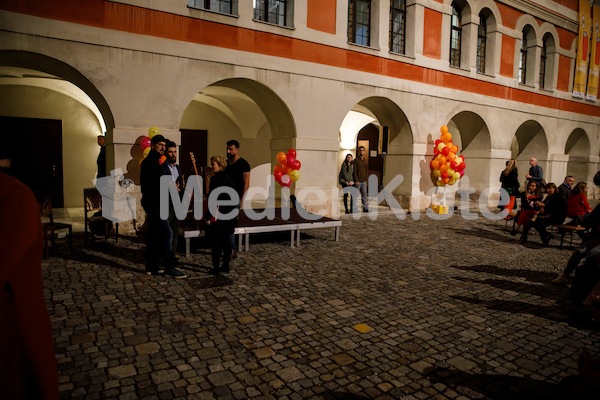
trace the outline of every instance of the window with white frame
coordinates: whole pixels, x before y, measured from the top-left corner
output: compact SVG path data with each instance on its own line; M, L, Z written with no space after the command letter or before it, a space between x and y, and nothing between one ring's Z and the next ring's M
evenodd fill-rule
M366 46L370 46L371 14L371 0L349 0L348 5L348 42Z
M543 42L541 50L540 60L539 81L539 86L542 90L545 86L546 71L547 49L547 40L543 40Z
M476 64L477 72L484 74L485 72L487 44L487 20L484 15L480 14L480 20L478 28L477 47L476 60Z
M461 40L462 32L461 11L456 3L453 3L452 6L451 26L450 47L450 65L456 67L460 67L461 55Z
M189 7L207 10L220 13L233 15L237 13L237 4L238 0L189 0L188 4Z
M526 83L527 73L527 43L525 38L523 41L522 39L522 44L520 49L519 66L519 72L518 77L519 83L524 84Z
M254 20L266 22L282 26L292 26L291 15L292 17L293 4L293 0L253 0L254 4Z
M405 40L406 32L406 0L392 0L390 4L390 51L399 54L405 54L406 50L406 44Z

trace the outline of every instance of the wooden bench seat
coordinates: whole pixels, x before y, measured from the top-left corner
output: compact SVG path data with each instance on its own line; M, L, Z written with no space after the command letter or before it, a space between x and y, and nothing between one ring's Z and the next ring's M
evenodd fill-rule
M569 234L570 236L570 248L572 248L573 236L574 233L583 232L587 229L581 226L571 225L567 225L561 224L563 225L552 225L553 227L557 229L557 230L560 235L560 247L558 248L562 249L564 239L565 235Z

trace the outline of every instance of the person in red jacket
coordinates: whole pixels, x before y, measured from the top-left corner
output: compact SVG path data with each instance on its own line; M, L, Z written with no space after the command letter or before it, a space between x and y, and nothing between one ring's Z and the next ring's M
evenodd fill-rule
M42 233L39 207L32 191L15 178L0 172L0 252L2 259L0 266L0 399L59 399L58 376L50 322L44 298L41 267L42 249Z
M584 182L579 182L573 189L571 194L568 199L567 210L567 216L574 219L568 224L581 225L582 222L592 211L587 199L587 184Z

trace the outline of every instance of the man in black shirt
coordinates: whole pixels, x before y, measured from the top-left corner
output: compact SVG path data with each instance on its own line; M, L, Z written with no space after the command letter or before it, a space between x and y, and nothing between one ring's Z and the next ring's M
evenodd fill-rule
M97 174L97 178L106 177L106 156L105 137L102 135L98 135L97 140L98 145L100 146L100 150L99 154L97 158L97 167L98 171Z
M565 201L565 202L568 201L568 198L572 191L572 189L575 183L575 180L573 176L569 175L567 176L566 176L563 183L558 187L558 191L561 196Z
M227 143L227 167L225 168L225 172L233 181L235 189L239 196L239 204L243 204L243 198L249 187L250 177L250 164L244 159L239 156L239 142L236 140L229 140ZM232 249L232 258L236 258L237 254L235 250L235 239L234 234L230 234L229 238Z

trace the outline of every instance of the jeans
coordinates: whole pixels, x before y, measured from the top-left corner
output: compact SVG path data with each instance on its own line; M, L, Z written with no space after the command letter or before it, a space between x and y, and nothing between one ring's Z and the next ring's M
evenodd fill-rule
M363 207L363 210L368 210L368 206L367 187L367 183L368 182L364 181L362 182L358 182L358 184L357 188L358 188L361 195Z

